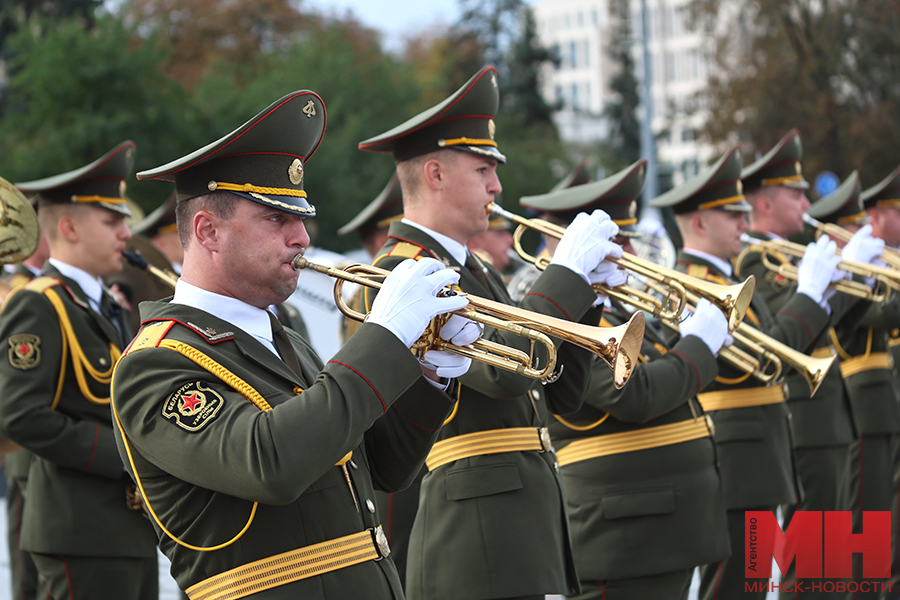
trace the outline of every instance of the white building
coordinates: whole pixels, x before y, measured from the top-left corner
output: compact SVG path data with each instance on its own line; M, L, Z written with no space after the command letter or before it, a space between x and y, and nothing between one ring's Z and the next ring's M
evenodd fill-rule
M623 23L610 14L609 0L535 0L533 7L541 44L556 50L561 60L557 68L549 67L543 79L544 97L549 102L561 101L564 107L556 118L561 137L566 141L585 142L605 139L607 129L600 116L606 103L614 100L608 85L618 66L608 57L608 46L613 31ZM657 136L658 162L673 166L675 184L693 175L714 156L715 149L698 141L698 132L706 117L705 108L695 106L707 84L709 64L705 37L687 29L685 9L690 0L646 0L649 16L649 49L652 57L653 131ZM643 77L641 0L630 0L630 30L635 43L632 48L638 80Z

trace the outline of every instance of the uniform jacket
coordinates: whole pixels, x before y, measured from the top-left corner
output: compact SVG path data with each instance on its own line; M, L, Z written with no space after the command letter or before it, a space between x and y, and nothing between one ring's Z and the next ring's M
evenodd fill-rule
M63 555L155 557L155 538L147 520L137 511L126 508L126 486L131 483L116 448L109 409L109 381L100 381L84 369L89 392L99 401L90 401L81 391L73 365L73 344L67 344L66 361L62 365L62 338L59 318L48 297L28 285L10 294L0 317L0 338L6 340L7 355L0 362L0 430L6 436L38 456L31 462L28 478L28 499L25 505L20 546L29 551ZM60 298L87 363L95 372L110 374L114 360L110 345L119 346L119 334L111 323L89 307L87 298L77 285L50 266L44 273L60 281L52 289ZM53 404L59 380L65 375L59 401ZM22 344L34 345L36 352L28 354Z
M859 433L863 435L884 434L894 434L900 432L900 409L894 385L895 374L893 365L889 368L878 368L847 375L844 379L855 419L859 426ZM844 361L847 357L858 357L868 354L887 353L890 358L892 354L888 344L890 330L900 327L900 298L894 293L887 303L861 302L834 328L834 337L840 360Z
M324 368L306 340L286 329L301 364L302 376L296 374L251 335L199 309L156 301L141 305L144 327L136 338L136 345L155 322L172 323L164 339L182 342L201 352L254 388L273 409L263 412L221 378L170 348L131 349L120 361L115 375L113 401L150 503L169 532L196 546L214 546L232 539L247 522L254 502L259 502L256 516L241 539L214 552L197 552L177 544L157 528L160 548L172 560L172 574L183 590L207 578L254 561L373 528L380 523L373 501L375 488L392 491L405 487L418 470L452 404L449 397L425 381L419 364L397 337L378 325L366 324ZM391 559L362 563L258 593L253 598L402 598L401 586ZM204 394L203 417L192 418L176 405L180 396L193 398L197 389ZM338 462L352 450L349 469L353 493ZM121 434L117 431L121 452L125 452Z
M786 403L711 411L715 427L715 438L725 492L726 503L729 510L760 508L796 501L801 493L794 468L789 410ZM755 293L751 305L752 315L744 318L751 325L756 320L761 331L797 350L808 352L829 323L829 315L808 296L798 294L773 316L759 293ZM760 387L760 382L719 359L719 375L713 383L705 387L701 392ZM679 252L676 269L722 283L724 276L712 263L690 254Z
M658 447L607 455L561 466L565 487L577 571L582 581L600 581L656 575L717 561L730 553L725 504L712 437ZM718 371L716 358L699 338L688 335L669 350L663 338L648 326L644 335L641 363L623 389L615 390L610 370L597 359L584 407L575 414L556 418L550 428L557 450L576 440L682 422L703 415L694 395L714 379ZM623 323L629 315L620 308L604 316L613 326Z
M34 454L27 450L22 448L5 455L3 465L7 478L15 478L21 481L20 485L24 485L24 481L26 480L32 459ZM21 264L17 264L14 271L9 279L9 284L14 288L19 287L32 280L35 276L28 268Z
M789 391L788 404L791 412L795 447L817 447L850 444L857 438L849 400L841 374L839 361L835 360L813 398L810 397L808 384L804 378L794 370L789 370L785 379ZM796 283L768 270L762 262L760 252L748 251L739 255L736 266L736 276L742 280L753 274L756 280L756 292L764 301L772 313L778 313L796 294ZM839 292L830 299L832 325L838 323L856 303L856 298ZM817 339L815 349L833 347L830 336L824 335ZM768 239L766 235L750 232L755 238ZM788 257L778 256L781 260L791 262Z
M574 571L561 487L553 453L515 452L471 457L438 467L423 477L419 507L410 540L406 593L411 600L449 598L504 598L526 594L571 593L578 585ZM560 348L559 364L566 365L558 382L544 387L546 401L533 389L537 381L476 362L461 379L461 394L453 418L442 427L440 440L468 433L516 427L546 426L549 412L569 413L580 408L589 378L590 354L566 344ZM399 221L390 225L389 238L374 264L391 270L411 252L391 253L403 241L424 256L431 256L460 271L460 286L465 292L511 304L498 272L485 265L488 290L425 232ZM577 320L587 313L596 296L583 279L564 267L550 266L519 306L565 320ZM528 350L524 339L487 328L484 338ZM599 323L600 311L592 310L592 323Z

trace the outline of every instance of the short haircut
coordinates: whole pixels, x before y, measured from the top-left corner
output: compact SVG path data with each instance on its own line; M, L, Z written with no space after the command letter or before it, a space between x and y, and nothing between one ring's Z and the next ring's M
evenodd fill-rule
M421 189L423 174L423 167L429 160L437 160L447 165L456 159L459 151L450 149L441 149L436 151L422 155L397 163L396 168L397 174L401 187L403 199L403 204L407 205Z
M69 216L78 218L82 216L93 207L86 204L62 203L41 203L38 212L38 221L42 232L46 235L48 242L54 242L58 240L59 236L58 222L65 216Z
M236 195L226 191L217 190L208 194L195 197L177 204L176 209L176 220L179 237L183 248L188 248L192 235L192 225L194 216L201 210L205 210L224 220L229 220L235 215L237 204L240 198Z

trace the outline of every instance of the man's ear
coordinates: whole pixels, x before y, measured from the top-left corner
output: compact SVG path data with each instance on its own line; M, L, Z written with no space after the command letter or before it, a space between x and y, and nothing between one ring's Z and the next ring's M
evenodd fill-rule
M756 204L755 208L760 214L766 216L770 215L773 205L772 201L766 194L762 194L756 197Z
M215 215L205 210L200 210L195 213L192 223L194 237L196 242L207 250L213 252L218 249L219 239L219 232L218 228L219 220Z
M707 224L702 211L698 211L691 217L691 227L693 232L701 235L705 235L707 228Z
M80 236L77 219L74 216L67 214L61 216L56 225L61 237L71 243L77 243Z
M445 179L444 168L441 162L436 159L430 159L423 166L423 175L426 185L433 190L437 191L443 188Z

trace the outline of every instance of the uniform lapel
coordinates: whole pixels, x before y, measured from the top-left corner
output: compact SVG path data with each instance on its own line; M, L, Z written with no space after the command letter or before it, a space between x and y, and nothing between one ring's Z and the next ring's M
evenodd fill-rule
M119 333L115 326L106 318L93 309L90 304L89 299L80 287L75 281L64 276L52 266L48 266L44 274L61 280L74 298L80 309L86 311L97 325L107 339L118 347L121 345Z
M253 337L244 331L234 328L235 333L234 342L247 359L287 380L306 388L308 384L296 374L277 356ZM307 371L303 368L303 375L307 376ZM302 368L305 362L300 360Z

